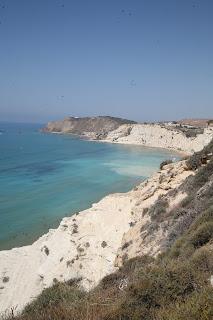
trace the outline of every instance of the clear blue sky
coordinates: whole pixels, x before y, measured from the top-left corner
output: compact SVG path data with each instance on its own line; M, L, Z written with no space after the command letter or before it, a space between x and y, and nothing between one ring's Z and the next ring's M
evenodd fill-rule
M192 1L188 0L60 0L0 0L0 120L44 122L70 115L78 116L93 115L114 115L139 120L152 120L175 119L189 117L213 117L213 0Z

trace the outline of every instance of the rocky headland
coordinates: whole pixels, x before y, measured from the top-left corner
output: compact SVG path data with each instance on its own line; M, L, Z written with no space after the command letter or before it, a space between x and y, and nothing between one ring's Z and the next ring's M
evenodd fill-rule
M71 134L75 134L85 138L96 139L103 139L107 137L108 133L116 129L124 124L132 124L137 123L130 120L119 118L107 116L98 116L96 117L66 117L64 120L58 121L49 122L46 127L41 131L46 132L56 133Z

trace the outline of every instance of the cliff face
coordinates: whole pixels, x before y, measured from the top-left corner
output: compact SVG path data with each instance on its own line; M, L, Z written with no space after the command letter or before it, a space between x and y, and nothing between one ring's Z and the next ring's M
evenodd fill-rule
M129 120L111 117L93 117L77 118L69 117L61 121L49 122L43 130L45 132L49 132L69 134L76 134L91 139L98 140L102 140L113 143L133 144L151 147L157 147L177 150L191 154L200 150L212 140L213 136L213 127L209 127L203 128L199 127L183 126L180 124L173 126L167 123L157 124L139 124Z
M50 122L47 125L43 130L45 132L70 133L79 135L94 139L102 139L107 136L108 133L116 129L123 124L132 124L136 122L119 118L104 116L100 116L98 117L85 117L81 118L69 117L64 119L60 121Z
M117 253L115 264L118 267L122 266L124 262L128 259L147 254L153 256L157 256L163 250L163 245L174 222L168 218L168 221L165 216L162 221L158 220L160 215L161 214L166 216L166 212L179 205L188 196L183 190L175 192L188 176L194 175L194 172L188 169L186 161L179 161L178 163L165 165L162 170L161 170L136 188L135 193L137 201L132 211L132 216L133 222L132 226L123 236L121 245ZM158 219L153 219L155 214Z
M206 145L210 142L213 137L213 128L206 128L201 131L202 132L197 134L186 128L183 132L183 127L171 127L166 125L154 124L138 124L128 125L124 124L117 129L111 132L107 135L106 140L107 141L115 143L131 144L144 145L142 146L165 148L179 150L187 153L191 153L199 151Z
M179 161L178 163L165 165L160 172L156 174L150 179L144 182L138 190L141 194L137 203L133 211L133 215L135 218L135 222L131 229L123 235L122 243L116 259L116 265L121 266L126 259L130 259L137 256L146 254L155 256L171 247L177 239L181 237L190 228L194 221L198 220L206 210L212 209L213 201L213 140L200 152L196 153L186 161ZM204 231L205 237L208 233L213 237L213 225L210 231ZM209 218L212 222L212 210ZM197 170L190 171L193 166Z

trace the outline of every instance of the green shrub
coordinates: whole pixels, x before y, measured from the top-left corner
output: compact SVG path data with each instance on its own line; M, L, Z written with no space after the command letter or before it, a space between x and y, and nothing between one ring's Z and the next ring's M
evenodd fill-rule
M196 249L204 245L210 241L212 238L213 240L213 220L212 222L208 222L204 223L198 227L198 228L192 235L190 239L190 241Z
M71 303L76 302L83 298L85 293L81 291L75 286L72 287L65 283L60 283L58 282L51 287L46 289L39 295L37 299L30 304L26 306L25 311L24 309L24 314L31 314L43 312L43 310L50 307L59 305L59 304L67 302Z
M202 164L206 164L208 159L209 160L210 160L212 156L213 150L213 138L210 143L200 151L199 152L195 152L191 157L189 157L186 163L189 170L195 170L199 168Z
M202 163L201 160L201 155L198 153L196 153L190 157L187 161L186 163L187 165L188 170L192 170L194 171L200 167Z
M213 162L212 162L207 165L208 166L202 167L200 168L198 172L194 177L193 186L195 190L197 190L201 187L208 181L210 176L211 176L213 168Z
M166 306L160 310L157 311L153 319L158 320L213 320L213 289L209 287L199 292L196 292L190 296L182 303L177 303L172 305Z
M190 260L190 263L194 266L195 270L196 270L203 272L208 272L210 276L211 271L212 273L213 267L213 247L211 246L205 246L195 251Z
M159 221L164 219L164 214L166 213L168 206L169 205L167 200L161 197L160 197L150 209L149 212L152 219L157 219Z

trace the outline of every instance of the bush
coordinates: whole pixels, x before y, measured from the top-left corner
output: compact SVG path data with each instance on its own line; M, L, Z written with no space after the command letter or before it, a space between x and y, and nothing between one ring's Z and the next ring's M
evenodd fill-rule
M207 164L207 160L211 160L213 151L213 138L210 143L200 151L195 153L188 159L186 163L189 170L196 170L203 164Z
M213 248L210 246L205 246L195 251L195 252L191 258L191 264L194 266L195 270L211 273L213 269Z
M209 209L200 214L200 216L195 219L194 217L193 222L182 237L180 237L176 240L171 248L167 253L170 258L176 258L180 256L184 256L182 257L187 258L189 257L193 254L196 249L208 243L213 237L212 233L213 223L213 209L211 206Z
M204 223L200 226L199 227L192 235L190 239L190 241L196 249L204 245L210 241L212 238L213 240L213 220L212 222L208 222Z
M150 208L149 212L152 220L157 219L159 221L164 220L164 214L166 213L168 206L169 205L167 200L161 197L154 203L154 205Z
M154 319L157 320L209 320L213 319L213 289L209 287L199 292L194 293L185 300L184 303L177 303L173 305L167 306L156 312Z
M51 287L44 290L38 297L35 301L25 307L23 314L31 314L33 315L39 313L43 313L43 311L47 308L54 307L60 304L67 302L71 303L76 302L83 298L85 294L81 291L75 285L72 287L69 285L65 283L60 283L58 282Z
M213 171L213 161L210 161L205 167L201 167L198 172L194 177L191 187L191 191L192 190L192 186L194 190L197 190L203 186L209 179Z

